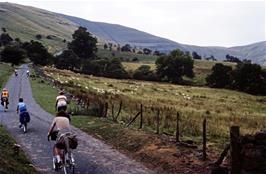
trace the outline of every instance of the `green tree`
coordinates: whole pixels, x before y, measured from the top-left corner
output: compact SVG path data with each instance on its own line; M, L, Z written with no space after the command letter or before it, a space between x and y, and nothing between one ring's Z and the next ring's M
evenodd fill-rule
M52 64L54 60L54 58L40 42L34 41L32 40L31 42L27 42L23 43L22 48L23 48L27 51L27 55L32 62L37 65L45 65Z
M23 62L26 53L25 50L22 49L17 46L6 46L1 53L1 61L5 62L10 63L13 65L11 66L18 65Z
M194 77L193 66L194 62L190 55L186 54L178 49L173 51L168 55L166 56L162 56L157 59L155 63L156 63L156 70L159 77L162 81L167 81L175 83L179 83L183 81L182 76Z
M133 74L133 78L139 80L146 80L153 81L157 80L156 77L155 73L152 71L150 66L148 65L142 65L137 69L135 70Z
M95 54L97 51L97 46L96 48L97 40L97 39L93 37L92 37L91 33L87 32L87 29L83 27L79 27L74 33L73 36L72 34L73 40L68 44L68 48L74 52L79 57L84 60L87 59L93 59L95 58Z
M197 52L193 51L192 54L193 59L202 59L202 58Z
M60 69L70 69L68 70L80 69L80 58L71 50L66 50L61 53L63 54L61 54L55 58L55 66Z
M2 33L0 36L0 41L2 44L2 45L6 46L4 45L9 45L13 40L13 38L7 33Z
M219 88L229 87L231 84L231 79L232 81L231 75L232 71L232 67L224 65L221 63L216 63L212 68L212 72L211 74L207 76L206 81L208 86L212 87Z
M262 70L261 66L257 64L245 63L239 63L236 67L236 68L233 72L233 77L232 88L238 90L246 92L252 94L266 95L266 74L265 70Z
M129 44L125 44L127 45L122 46L121 51L124 52L131 52L131 46Z

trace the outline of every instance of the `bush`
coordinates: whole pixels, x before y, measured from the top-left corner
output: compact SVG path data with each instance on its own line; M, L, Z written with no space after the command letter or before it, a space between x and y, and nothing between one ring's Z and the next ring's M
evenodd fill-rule
M71 50L66 50L64 51L63 52L63 53L56 57L55 62L55 64L56 68L63 69L70 69L68 70L80 69L81 61L80 63L80 58Z
M261 66L257 64L245 63L239 63L236 68L233 72L232 75L233 77L232 88L238 90L246 92L251 94L262 95L266 95L266 72L263 70L262 70Z
M141 65L139 68L134 71L133 76L134 79L141 80L156 81L157 79L156 74L154 72L150 70L151 68L150 66L146 65Z
M26 54L25 50L22 49L17 46L6 46L2 52L1 53L1 61L9 63L13 64L12 65L12 66L17 65L23 62L24 59Z
M231 84L232 77L231 79L232 68L229 66L224 65L221 63L216 63L212 68L212 73L209 75L208 75L206 79L207 83L208 86L218 88L222 88L229 87Z
M23 43L22 47L27 51L27 54L30 59L34 64L39 65L45 65L52 64L54 60L54 58L40 42L34 41L29 42L31 43L27 42Z
M189 54L185 54L185 53L179 50L174 50L167 56L162 56L157 59L155 63L156 63L156 67L157 73L159 77L162 81L166 81L175 83L179 83L183 81L182 76L194 77L193 66L194 62L192 58L191 58Z

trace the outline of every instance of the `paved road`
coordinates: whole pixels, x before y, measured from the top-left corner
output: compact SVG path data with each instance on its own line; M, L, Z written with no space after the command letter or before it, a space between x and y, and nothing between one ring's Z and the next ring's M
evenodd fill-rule
M47 141L46 135L51 122L52 122L53 116L42 109L35 101L32 96L31 86L26 74L27 65L23 65L18 71L19 77L12 76L6 85L9 90L10 96L10 101L9 110L5 113L1 107L0 114L1 122L5 127L22 147L31 160L34 165L40 173L55 173L52 169L52 143ZM72 127L72 130L78 135L79 145L74 153L77 164L77 169L75 173L86 174L125 174L129 173L134 174L143 174L154 173L139 163L129 158L96 139L76 128ZM23 97L26 103L31 116L31 121L28 129L28 133L23 134L22 130L18 128L19 123L18 116L15 111L17 103L19 97Z

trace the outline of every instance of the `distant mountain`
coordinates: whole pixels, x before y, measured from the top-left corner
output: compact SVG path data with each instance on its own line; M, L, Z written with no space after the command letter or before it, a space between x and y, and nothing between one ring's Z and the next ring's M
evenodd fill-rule
M79 26L84 26L100 40L100 42L109 42L116 43L121 45L128 44L139 47L144 47L165 52L168 52L174 49L179 49L190 52L195 51L203 57L210 57L211 55L220 60L225 59L226 53L240 58L241 59L249 59L257 63L266 64L266 41L265 41L244 46L232 47L228 48L224 47L203 47L178 43L171 40L152 35L148 33L120 25L100 22L95 22L76 17L51 12L37 8L31 7L8 3L0 3L0 27L5 27L12 36L20 37L24 40L35 39L35 34L50 35L55 36L53 40L44 38L42 42L46 45L50 46L50 49L58 51L66 45L61 42L65 39L70 41L72 32Z

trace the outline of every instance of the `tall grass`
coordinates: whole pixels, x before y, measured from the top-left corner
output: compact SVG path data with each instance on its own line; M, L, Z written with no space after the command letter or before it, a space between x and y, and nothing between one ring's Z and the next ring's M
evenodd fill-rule
M126 123L138 112L141 102L144 106L144 123L145 129L151 130L155 130L155 122L156 108L161 110L160 124L161 132L166 132L174 135L176 123L176 112L181 113L181 133L184 137L191 136L196 137L201 135L202 121L206 116L208 124L207 128L209 136L215 138L224 138L228 137L228 130L231 125L240 125L242 133L252 133L266 126L265 117L266 119L266 97L256 96L234 91L222 89L214 89L202 87L194 87L174 85L165 83L146 82L130 80L120 80L76 74L70 71L60 70L49 68L45 68L45 74L54 79L55 82L60 84L67 89L76 95L87 99L87 104L91 104L100 101L103 103L107 102L109 106L108 116L112 115L110 108L113 103L116 111L121 100L123 103L123 108L118 120ZM137 119L135 126L139 123Z

